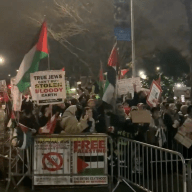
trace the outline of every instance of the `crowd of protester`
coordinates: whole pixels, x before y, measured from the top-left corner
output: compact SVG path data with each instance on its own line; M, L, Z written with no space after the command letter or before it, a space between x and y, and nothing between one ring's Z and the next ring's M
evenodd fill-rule
M56 122L53 133L58 134L69 134L92 133L108 133L114 138L119 136L128 137L128 138L158 146L176 150L176 146L181 145L174 138L178 131L179 130L184 130L187 135L192 138L192 107L189 102L185 103L171 99L165 99L155 107L151 108L146 104L146 100L147 96L145 92L141 91L139 92L135 92L133 98L129 97L124 99L120 98L116 99L115 105L110 105L104 102L100 99L96 99L96 95L92 94L90 90L84 90L81 88L78 99L73 98L64 100L66 101L62 104L54 105L37 106L34 102L29 99L25 98L23 100L21 112L16 115L19 122L20 123L25 126L36 130L37 134L41 128L46 126L50 120L55 114ZM140 124L132 122L131 112L137 110L148 110L151 114L151 122ZM191 126L185 126L186 124Z
M56 122L54 126L53 134L76 134L105 133L110 135L113 139L114 149L117 149L117 137L124 137L157 146L181 152L184 158L192 158L191 147L188 149L182 145L182 144L175 140L175 136L180 130L185 132L188 137L192 140L192 106L190 102L182 103L181 101L167 98L161 101L157 106L152 108L147 105L147 95L144 91L136 92L135 90L133 98L131 98L130 94L126 97L117 98L113 106L102 101L102 99L97 99L96 95L92 94L90 90L84 90L81 88L78 93L79 97L78 99L72 98L65 99L65 102L61 104L40 106L36 105L33 101L28 98L23 97L21 112L14 113L14 118L12 118L13 114L8 115L12 120L12 126L17 132L19 142L17 146L21 147L23 138L19 125L21 124L31 129L36 130L30 134L36 134L41 133L40 130L46 126L53 116L55 116ZM150 111L151 117L151 123L133 123L132 118L132 111L146 110ZM143 167L139 165L132 169L138 172ZM10 109L7 111L11 111L11 105L6 105ZM114 162L117 159L114 153ZM29 145L32 143L29 140Z

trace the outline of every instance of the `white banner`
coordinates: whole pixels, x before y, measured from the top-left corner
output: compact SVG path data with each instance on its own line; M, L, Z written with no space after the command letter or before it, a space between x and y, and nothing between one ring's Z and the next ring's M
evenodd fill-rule
M185 98L189 99L191 95L191 87L176 87L175 85L174 90L174 95L175 97L179 97L180 99L181 95L183 95L185 96Z
M108 180L107 175L108 172L107 167L107 136L90 137L63 137L52 136L48 138L35 138L34 145L34 166L33 164L34 172L34 185L89 185L108 184Z
M64 103L64 99L66 98L66 94L65 77L65 72L60 70L54 71L41 71L30 74L31 84L31 89L32 99L38 102L36 103L39 105L55 104Z
M132 98L134 95L134 89L133 84L137 85L136 86L136 90L137 92L141 90L141 84L140 77L135 77L137 78L131 78L118 80L118 93L119 97L121 95L126 95L128 92L132 94Z
M22 92L21 94L18 88L15 84L15 78L11 78L11 93L13 101L13 110L15 111L19 111L21 110L22 100Z
M162 91L161 87L158 85L156 81L153 81L151 87L150 92L147 99L147 104L151 107L156 107L158 103L158 101L161 95Z

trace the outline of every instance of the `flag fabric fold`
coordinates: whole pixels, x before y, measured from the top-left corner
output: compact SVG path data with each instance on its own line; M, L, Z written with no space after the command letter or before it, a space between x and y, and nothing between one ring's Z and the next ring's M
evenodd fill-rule
M56 126L57 120L57 118L54 114L44 127L41 127L39 130L39 134L53 134Z
M47 57L49 52L48 49L47 33L47 29L46 22L43 22L40 32L38 40L36 43L24 57L22 62L21 64L15 80L15 84L16 84L20 92L23 93L29 86L30 88L30 73L34 73L34 72L38 71L39 67L39 63L42 59Z
M108 68L107 77L104 90L104 94L102 100L105 102L109 104L112 104L112 100L114 96L116 83L116 79L117 75L116 70L118 62L118 57L117 46L116 48L117 44L118 43L116 43L113 48L110 56L108 62Z
M32 131L32 129L20 123L19 122L17 131L18 147L20 147L22 149L26 149L32 145L32 139L33 141L32 133L31 129Z

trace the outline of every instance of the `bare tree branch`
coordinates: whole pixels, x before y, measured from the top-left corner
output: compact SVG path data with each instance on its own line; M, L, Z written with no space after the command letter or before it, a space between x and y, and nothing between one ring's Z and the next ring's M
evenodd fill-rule
M68 40L65 39L61 39L64 38L60 36L60 34L54 32L52 29L48 28L48 31L53 38L53 39L57 41L66 49L80 61L87 67L88 67L89 71L93 77L95 77L94 73L93 73L91 68L89 64L85 61L79 57L79 55L75 53L68 47L67 46L64 42L66 42L71 45L73 45L66 41ZM27 17L30 19L34 21L40 25L41 25L41 22L34 18L30 17Z
M85 52L85 51L77 47L76 47L70 43L67 39L64 39L64 41L74 48L80 51Z
M67 9L63 6L59 4L58 4L56 0L54 0L55 4L60 8L62 8L60 9L64 11L63 12L68 14L70 16L76 21L78 20L72 15L71 14L68 10L67 12Z

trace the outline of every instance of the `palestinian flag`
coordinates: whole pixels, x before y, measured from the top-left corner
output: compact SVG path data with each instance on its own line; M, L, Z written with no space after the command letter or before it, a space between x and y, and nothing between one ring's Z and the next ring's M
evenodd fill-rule
M25 149L31 146L32 144L32 135L31 128L28 127L20 123L18 125L17 133L18 147L22 148L20 149Z
M57 120L57 119L56 115L53 115L50 120L49 120L45 126L40 128L39 131L40 134L53 134L56 126Z
M121 70L121 79L124 77L129 70L130 69L125 69Z
M95 154L95 157L93 153L91 157L90 154L83 154L82 156L79 154L78 153L77 160L77 173L81 175L103 175L107 173L105 173L104 158L105 158L103 153L102 155Z
M15 84L16 84L19 90L19 91L23 93L29 86L30 88L30 73L34 73L34 72L38 71L39 67L39 63L43 58L47 57L49 52L48 51L47 31L47 29L46 23L45 21L42 25L39 36L38 37L38 41L35 42L35 44L27 54L25 55L21 64L15 80Z
M108 62L108 68L107 77L104 90L104 94L102 100L107 103L110 104L111 104L113 96L114 96L115 89L116 83L116 70L118 59L118 54L116 46L118 44L115 44L113 48L110 56Z

